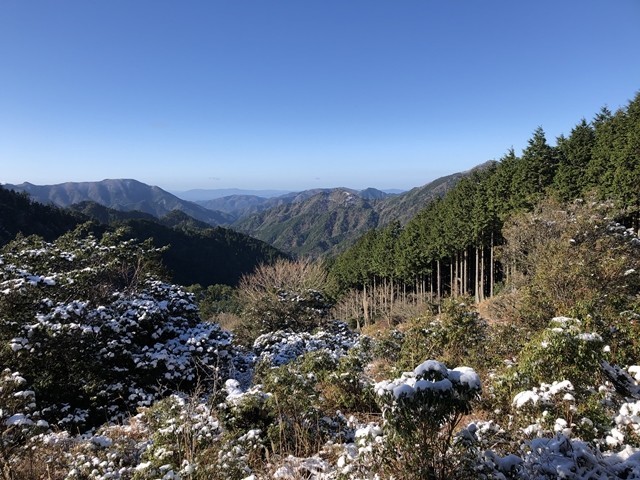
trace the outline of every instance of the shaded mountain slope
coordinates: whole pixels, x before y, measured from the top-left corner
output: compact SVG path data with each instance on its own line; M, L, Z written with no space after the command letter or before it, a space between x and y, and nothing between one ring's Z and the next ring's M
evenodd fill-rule
M259 263L270 263L275 259L284 255L276 249L264 242L227 228L218 227L201 230L171 228L154 221L139 219L131 219L115 224L127 228L129 236L133 238L151 238L156 246L169 245L169 249L163 254L163 263L170 272L174 282L185 285L197 283L206 286L213 284L224 284L235 285L243 274L251 272Z
M71 212L61 208L32 201L27 194L15 192L0 186L0 246L12 241L19 232L25 236L38 235L49 241L53 240L68 231L88 220L82 213Z

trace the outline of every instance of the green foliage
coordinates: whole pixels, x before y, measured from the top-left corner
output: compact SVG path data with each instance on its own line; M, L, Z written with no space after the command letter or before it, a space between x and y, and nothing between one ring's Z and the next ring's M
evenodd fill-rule
M271 451L280 455L308 456L317 451L330 436L332 425L331 420L325 416L319 407L319 393L316 389L316 377L311 373L305 374L298 368L293 368L290 364L280 367L270 369L261 379L264 391L270 394L266 404L273 413L275 421L268 428L266 434L271 446Z
M454 441L454 432L462 417L471 412L472 402L479 398L480 386L479 378L471 369L449 370L442 364L431 359L420 365L412 372L390 382L382 382L376 385L383 414L385 435L385 455L382 461L387 472L391 473L401 469L403 478L420 479L442 479L451 478L456 472L456 459L450 454Z
M241 301L238 297L237 290L227 285L221 284L210 285L205 289L198 283L187 288L187 290L195 295L195 299L198 303L200 314L203 319L213 319L219 314L224 313L239 314L242 309Z
M481 352L486 349L485 345L487 325L468 304L452 299L448 299L443 303L442 314L436 318L421 317L409 322L409 328L404 331L404 336L397 363L397 367L401 372L429 358L437 358L448 364L462 364L477 363Z
M554 189L557 197L564 201L571 201L579 197L589 189L593 187L585 173L592 158L592 153L596 140L594 128L583 119L572 131L568 138L560 137L558 141L558 149L561 156L557 172L554 179Z
M586 330L580 320L564 317L559 317L552 320L542 334L527 344L519 356L517 369L518 377L518 382L522 388L528 388L536 384L548 381L550 371L557 380L569 380L580 393L597 384L600 360L607 354L603 351L604 343L602 338L599 334Z
M640 306L637 302L631 309L620 312L618 318L612 320L611 324L604 325L603 337L610 348L610 354L611 362L621 365L633 365L640 361Z
M339 359L337 363L320 377L317 387L320 391L322 408L327 412L334 412L339 411L345 414L371 414L380 412L376 402L375 393L370 382L365 373L365 368L372 358L370 342L365 338L361 338L359 344Z
M589 329L593 326L576 319L565 317L557 317L550 322L547 328L523 346L515 364L511 364L493 380L492 390L494 405L502 409L503 413L512 412L511 401L521 392L531 390L536 400L526 403L524 407L518 407L518 425L523 426L536 422L548 431L553 431L556 418L562 418L566 423L565 427L581 433L588 439L603 434L607 425L605 419L610 412L605 412L603 399L597 397L597 386L604 382L600 372L600 361L609 358L609 348L605 348L603 337ZM563 387L557 382L565 382L568 387ZM563 397L566 392L570 393L570 397Z
M523 323L536 329L542 326L547 319L558 315L573 314L582 316L589 315L602 324L612 324L617 317L618 312L630 309L637 300L640 289L640 243L632 230L627 229L612 220L612 210L610 205L579 201L569 205L561 205L552 201L542 202L533 212L519 215L510 220L503 231L507 243L502 250L502 261L511 266L511 286L518 290L519 299L518 312Z

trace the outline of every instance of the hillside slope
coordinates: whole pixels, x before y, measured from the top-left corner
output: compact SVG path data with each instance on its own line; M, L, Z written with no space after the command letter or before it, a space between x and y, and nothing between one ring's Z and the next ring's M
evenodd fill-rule
M25 235L37 235L51 241L83 224L93 220L88 227L98 238L105 232L124 227L124 238L151 239L156 247L170 246L162 256L162 260L173 281L186 285L198 283L204 286L220 283L234 285L242 275L252 272L258 264L269 263L284 254L264 242L226 228L218 227L212 228L207 224L193 219L181 211L171 211L161 219L141 212L120 212L91 202L75 205L73 210L33 202L25 193L18 193L0 187L0 247L14 239L18 233Z
M0 246L5 244L14 239L18 232L26 236L37 235L50 241L88 220L85 216L80 213L70 212L61 208L32 201L27 195L15 192L0 186Z
M417 187L402 194L392 195L373 189L359 191L343 188L320 190L311 190L269 199L272 203L279 199L281 204L264 210L234 223L231 227L267 242L284 251L296 255L319 257L328 257L346 249L370 229L383 227L396 220L404 224L435 198L441 197L469 172L461 172L440 178L421 187Z

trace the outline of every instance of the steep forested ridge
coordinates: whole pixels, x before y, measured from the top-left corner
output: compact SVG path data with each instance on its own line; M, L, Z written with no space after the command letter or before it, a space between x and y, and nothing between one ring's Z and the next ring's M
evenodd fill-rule
M496 261L495 247L502 243L502 229L505 219L519 212L529 210L542 199L549 196L565 201L592 195L599 199L610 199L617 205L628 224L638 227L640 210L640 93L627 107L612 113L604 107L590 123L582 119L567 136L558 137L556 146L550 145L542 128L537 128L520 156L510 149L497 164L490 164L463 178L439 200L432 202L405 226L395 223L385 228L368 232L350 249L336 259L332 270L343 287L372 287L378 284L390 285L401 284L404 289L433 296L472 294L479 300L494 293L494 284L510 274L508 266Z
M198 283L204 286L215 284L235 285L243 274L250 273L259 263L268 263L284 255L278 250L261 241L229 229L218 227L201 230L170 228L153 221L134 219L122 222L131 236L137 238L152 238L155 245L160 246L167 245L171 246L163 255L163 262L170 271L175 282L186 285Z
M442 177L430 183L398 195L390 195L375 189L367 189L359 192L351 189L341 188L305 191L267 200L274 206L242 219L233 224L234 228L270 243L280 249L294 255L318 257L327 257L337 254L352 245L356 239L370 229L383 227L396 220L404 224L429 202L444 195L458 180L470 172L463 172ZM485 165L476 168L482 169Z
M53 240L88 219L82 215L70 212L60 208L32 201L26 193L20 194L0 186L0 245L7 243L15 237L18 232L24 235L38 235L47 240Z

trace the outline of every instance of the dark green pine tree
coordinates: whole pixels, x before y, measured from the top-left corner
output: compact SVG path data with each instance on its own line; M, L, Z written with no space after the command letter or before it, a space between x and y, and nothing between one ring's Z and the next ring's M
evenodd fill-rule
M528 145L524 150L513 178L512 186L516 199L516 207L530 208L543 197L547 189L551 186L556 170L558 162L558 156L556 150L547 143L544 131L541 126L535 130L533 137L528 141Z
M612 157L613 152L616 141L616 133L620 128L622 121L622 114L619 112L614 116L608 108L603 107L592 122L595 136L591 159L586 169L585 173L587 184L593 186L600 198L610 198L613 192L613 173L614 173Z
M569 137L559 137L558 142L559 163L554 180L554 187L556 195L563 201L569 201L578 197L596 185L590 184L586 171L592 157L592 152L595 142L595 131L583 118L580 123L574 127Z
M613 193L620 206L625 209L627 215L636 227L640 225L640 92L628 106L622 118L622 126L618 132L614 147L613 161L615 166L615 170L613 175L614 185Z

